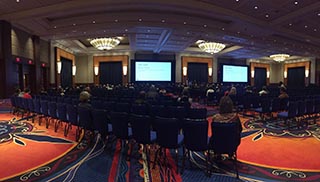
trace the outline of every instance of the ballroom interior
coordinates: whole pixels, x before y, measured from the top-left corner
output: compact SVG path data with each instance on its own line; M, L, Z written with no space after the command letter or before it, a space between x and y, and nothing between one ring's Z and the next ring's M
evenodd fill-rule
M255 70L262 68L265 84L269 85L276 84L281 81L288 85L288 73L291 68L302 68L303 80L305 86L320 84L320 66L319 62L320 50L319 24L320 14L320 4L317 0L299 1L253 1L249 0L211 1L206 0L196 1L192 0L184 1L115 1L95 0L90 2L83 0L72 1L62 0L48 0L44 1L34 0L5 0L0 2L1 6L0 13L1 50L0 54L1 70L1 84L0 97L7 98L13 93L15 88L30 88L33 93L37 93L42 89L61 86L60 65L61 59L68 59L70 66L69 76L73 72L70 86L99 84L100 78L99 65L104 62L120 62L122 67L121 84L136 82L132 78L132 60L147 60L151 61L170 60L174 62L174 78L170 81L178 83L185 83L188 79L188 63L207 63L207 82L212 83L221 82L220 68L221 64L248 66L248 84L255 85ZM107 47L98 48L99 41ZM271 57L271 55L278 55L278 59Z

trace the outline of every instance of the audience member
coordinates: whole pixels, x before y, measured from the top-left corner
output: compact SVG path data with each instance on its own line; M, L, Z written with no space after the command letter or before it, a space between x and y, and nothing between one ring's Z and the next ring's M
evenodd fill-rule
M259 91L259 96L264 96L269 94L269 92L266 86L263 86L261 91Z
M229 90L229 95L237 95L237 91L235 86L233 85L232 84L230 91Z
M80 94L79 98L79 102L78 106L81 107L83 107L91 109L92 107L89 101L90 101L90 97L91 97L90 93L87 91L82 91Z
M286 89L284 87L280 87L280 95L277 97L280 99L285 99L289 98L289 96L286 92Z
M232 100L228 95L228 93L227 93L220 99L219 106L219 113L214 115L212 119L213 122L226 123L234 122L238 123L239 127L239 134L240 134L242 130L242 126L240 120L237 113L233 111L233 104ZM240 140L239 143L240 145Z
M33 97L30 95L30 89L26 88L23 95L23 98L30 99Z

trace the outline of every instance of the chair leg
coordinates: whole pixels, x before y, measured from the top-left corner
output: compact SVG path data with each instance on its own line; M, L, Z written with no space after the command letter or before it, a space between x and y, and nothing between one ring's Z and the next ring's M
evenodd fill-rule
M234 161L233 159L236 173L236 178L239 179L239 176L237 162L237 154L235 151L234 156Z
M180 174L183 174L185 167L186 154L186 150L187 150L183 145L183 154L182 163L182 167L180 172L182 173Z
M154 170L155 168L155 167L157 160L159 156L159 153L162 148L160 146L160 148L156 150L154 162L153 167Z

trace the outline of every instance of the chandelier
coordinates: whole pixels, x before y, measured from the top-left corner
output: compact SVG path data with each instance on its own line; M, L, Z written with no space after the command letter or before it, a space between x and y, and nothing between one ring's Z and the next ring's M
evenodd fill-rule
M275 55L270 55L270 58L277 62L281 62L286 61L284 60L290 57L290 55L286 54L273 54Z
M211 54L220 52L220 51L226 47L226 45L221 43L211 42L207 42L203 40L198 40L196 43L201 50Z
M100 50L109 50L115 47L120 44L120 39L116 37L112 37L108 38L97 38L90 40L90 44L91 44L96 48Z

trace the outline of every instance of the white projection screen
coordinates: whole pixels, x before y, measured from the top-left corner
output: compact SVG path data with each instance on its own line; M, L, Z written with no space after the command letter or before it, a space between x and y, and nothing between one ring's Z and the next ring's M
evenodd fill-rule
M222 83L223 82L240 82L245 83L243 82L248 82L248 68L247 66L243 66L227 65L223 65Z
M172 63L170 62L149 62L137 61L139 62L135 62L135 81L165 81L170 82L172 77L171 75L172 69Z

